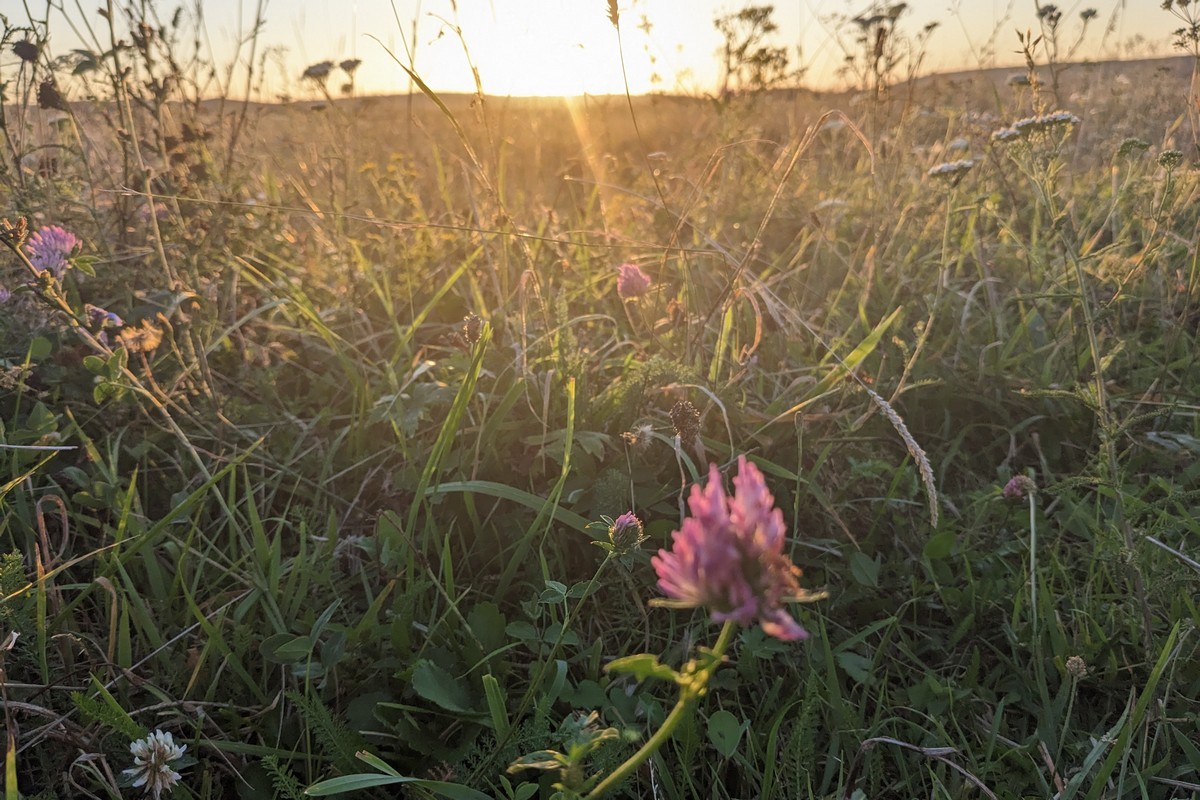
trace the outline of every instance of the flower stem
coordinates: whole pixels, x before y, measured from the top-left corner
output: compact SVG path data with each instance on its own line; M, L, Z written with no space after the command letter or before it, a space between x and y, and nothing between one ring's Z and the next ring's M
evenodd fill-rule
M727 620L711 653L711 660L707 666L680 681L681 695L675 706L655 733L640 749L585 796L585 800L593 800L602 796L617 786L655 753L673 734L675 730L691 711L698 699L705 693L708 682L718 666L732 639L737 624Z

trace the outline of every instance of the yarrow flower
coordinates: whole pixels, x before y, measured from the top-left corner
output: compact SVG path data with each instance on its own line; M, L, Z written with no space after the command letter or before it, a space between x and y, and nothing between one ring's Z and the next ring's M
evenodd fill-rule
M156 730L145 738L132 742L129 748L134 757L134 767L123 771L122 775L133 779L131 786L136 787L146 786L148 791L157 800L164 790L170 791L182 776L171 768L170 763L183 757L187 745L175 745L171 733Z
M641 296L648 292L652 284L651 278L637 265L629 263L618 266L617 293L623 299L629 299Z
M939 164L928 170L928 176L935 178L948 178L959 179L976 164L972 159L964 159Z
M81 244L80 240L73 234L59 226L44 226L31 234L25 244L25 252L33 266L40 272L48 272L56 278L61 279L69 265L69 259Z
M673 549L659 551L652 559L661 589L670 599L656 603L673 607L706 607L715 621L733 621L747 626L758 620L766 634L787 641L803 639L809 635L782 607L783 601L812 601L824 596L806 592L797 581L800 571L783 552L785 529L782 512L776 507L761 472L743 456L739 458L739 475L733 479L734 497L726 496L718 467L710 464L709 481L704 489L694 484L688 502L691 514L672 535Z
M1015 122L1011 126L993 132L991 137L993 142L1003 143L1021 139L1027 139L1050 134L1062 130L1068 130L1080 124L1080 118L1072 113L1064 111L1057 111L1047 114L1024 118Z

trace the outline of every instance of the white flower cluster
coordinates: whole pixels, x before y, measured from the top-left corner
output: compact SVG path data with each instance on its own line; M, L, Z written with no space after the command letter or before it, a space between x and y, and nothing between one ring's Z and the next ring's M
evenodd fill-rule
M1041 134L1047 134L1060 129L1071 128L1081 123L1080 117L1065 111L1057 111L1051 113L1022 119L1015 122L1009 127L998 130L993 133L991 138L994 143L1004 143L1019 139L1025 139Z
M129 749L134 758L134 767L123 771L124 776L132 779L132 787L146 786L149 793L158 800L164 790L170 791L182 776L171 768L170 763L183 757L187 745L175 745L171 733L156 730L145 738L132 742Z
M964 173L970 170L975 164L974 160L968 159L964 159L951 162L941 163L928 170L929 177L942 178L959 176Z

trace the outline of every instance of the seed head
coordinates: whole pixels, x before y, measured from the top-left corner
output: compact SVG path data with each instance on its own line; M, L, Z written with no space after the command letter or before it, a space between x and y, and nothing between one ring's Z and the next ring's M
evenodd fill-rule
M1173 171L1181 165L1183 161L1183 154L1178 150L1164 150L1158 157L1158 164L1164 169L1169 172Z
M670 410L670 418L677 435L682 442L691 443L699 433L700 412L689 400L680 400Z
M469 344L474 345L480 340L483 328L483 321L476 313L470 313L464 318L462 329L463 335Z
M143 320L139 326L125 326L117 335L118 341L131 353L148 353L153 351L161 344L163 337L163 331L146 320Z
M14 43L12 48L14 53L23 61L32 63L37 61L40 51L40 47L36 42L28 40L22 40Z

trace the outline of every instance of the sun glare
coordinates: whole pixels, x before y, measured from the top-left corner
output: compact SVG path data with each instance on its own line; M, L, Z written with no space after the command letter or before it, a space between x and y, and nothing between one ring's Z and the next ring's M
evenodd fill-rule
M604 16L602 3L589 4L586 11L578 4L544 0L523 0L519 3L477 3L461 5L459 21L470 57L478 69L485 93L494 95L557 96L621 93L625 91L616 32ZM649 60L643 50L631 53L627 42L625 59L630 91L642 94L651 89ZM436 44L438 58L463 60L462 46L447 30Z

